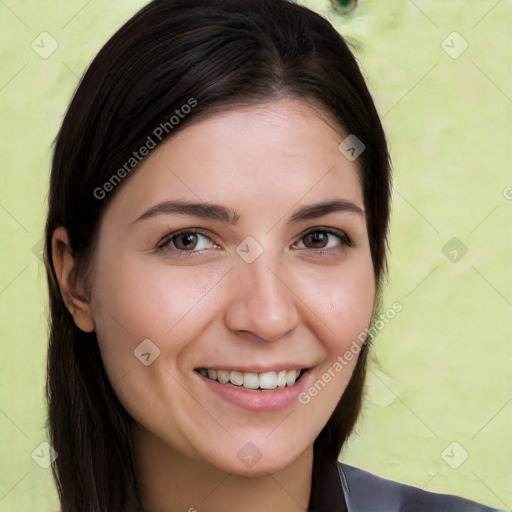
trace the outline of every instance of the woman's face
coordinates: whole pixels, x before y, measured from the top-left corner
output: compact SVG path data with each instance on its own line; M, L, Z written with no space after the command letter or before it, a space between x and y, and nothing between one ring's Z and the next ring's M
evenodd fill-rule
M375 283L365 220L362 189L355 164L337 149L343 138L299 100L285 99L267 105L234 109L188 126L167 142L155 149L113 199L104 213L91 272L92 312L105 369L121 402L143 433L188 458L205 461L232 473L256 475L282 470L309 448L329 418L346 387L357 360L354 342L370 322L375 296ZM352 347L353 359L343 357ZM294 370L303 370L296 383Z

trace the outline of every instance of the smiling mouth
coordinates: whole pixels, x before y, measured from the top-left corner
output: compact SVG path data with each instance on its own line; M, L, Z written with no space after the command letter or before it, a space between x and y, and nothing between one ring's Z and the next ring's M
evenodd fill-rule
M262 372L261 373L234 371L228 370L200 368L195 370L204 377L222 384L245 388L251 390L271 390L282 389L294 386L297 382L308 369L287 370Z

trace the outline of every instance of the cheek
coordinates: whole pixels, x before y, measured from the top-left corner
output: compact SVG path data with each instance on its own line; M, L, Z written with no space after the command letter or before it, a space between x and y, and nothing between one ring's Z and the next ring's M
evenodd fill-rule
M180 267L164 267L156 261L154 265L142 265L135 256L124 260L117 259L114 266L106 257L97 268L102 269L96 274L93 287L93 310L99 346L107 372L112 381L122 378L128 372L145 370L145 377L149 372L137 357L142 349L145 355L149 350L151 359L160 352L167 358L166 365L172 365L177 355L201 327L201 319L207 322L207 316L194 314L198 309L204 311L205 297L221 276L220 272L209 272Z
M97 298L95 311L96 333L103 363L107 375L118 398L132 418L142 424L150 424L152 430L171 435L173 444L185 446L183 436L178 433L184 413L182 405L189 403L190 399L179 383L183 377L183 371L179 367L193 346L193 342L211 319L212 303L215 299L215 285L222 276L222 272L179 267L173 268L159 264L141 266L134 259L124 262L118 260L115 267L106 265L96 276L94 294Z
M371 258L362 258L356 265L348 266L344 269L323 272L321 280L318 276L312 276L310 284L304 287L308 291L304 301L316 312L318 317L323 320L325 327L323 339L324 345L331 358L343 353L351 344L368 326L371 320L375 299L375 283Z
M325 274L321 281L316 275L306 289L311 290L305 300L323 323L317 336L321 339L325 354L323 362L316 368L309 387L299 399L301 403L310 407L311 415L321 417L326 421L344 392L356 365L362 344L372 317L375 299L375 283L371 258L362 259L355 265Z

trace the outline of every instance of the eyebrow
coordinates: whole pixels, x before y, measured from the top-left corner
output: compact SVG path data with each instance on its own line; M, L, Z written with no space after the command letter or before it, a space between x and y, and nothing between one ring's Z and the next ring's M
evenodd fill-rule
M194 202L179 200L173 201L165 201L152 207L131 223L137 222L165 214L178 214L194 216L202 218L216 220L235 225L241 216L235 210L219 205L211 203L199 202Z
M233 225L237 224L242 216L234 210L221 205L211 203L176 200L174 201L165 201L152 207L137 218L131 224L158 216L169 214L175 214L188 215L206 219L216 220ZM289 224L320 217L332 213L340 212L343 213L355 213L364 217L364 211L357 205L347 200L337 199L305 206L296 211L286 223Z
M298 222L305 220L317 218L331 213L335 213L339 212L344 213L355 213L363 217L364 217L364 210L352 202L345 200L338 199L315 204L311 205L305 206L300 209L293 214L287 224Z

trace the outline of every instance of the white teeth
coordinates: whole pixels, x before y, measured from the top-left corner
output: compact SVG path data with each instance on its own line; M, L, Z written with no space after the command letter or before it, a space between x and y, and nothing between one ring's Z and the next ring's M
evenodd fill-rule
M291 370L286 373L286 381L288 386L292 386L294 384L296 380L297 374L296 370Z
M231 371L230 375L230 379L231 383L237 386L242 386L244 382L244 374L241 372L235 371Z
M283 370L281 371L280 371L277 377L277 386L280 388L284 388L286 385L286 372L287 371Z
M259 374L255 373L248 372L243 374L243 385L245 388L252 389L257 389L260 385L258 375Z
M212 380L216 380L222 384L230 383L236 386L241 386L247 389L255 390L260 389L268 390L281 389L287 387L293 386L297 380L300 374L301 370L282 370L278 372L271 371L258 373L252 372L247 372L233 371L214 369L199 369L200 374Z
M217 370L216 372L218 381L222 384L226 384L230 379L230 372L223 370Z
M277 386L277 376L275 372L265 372L260 374L259 382L259 386L263 389L275 389Z

